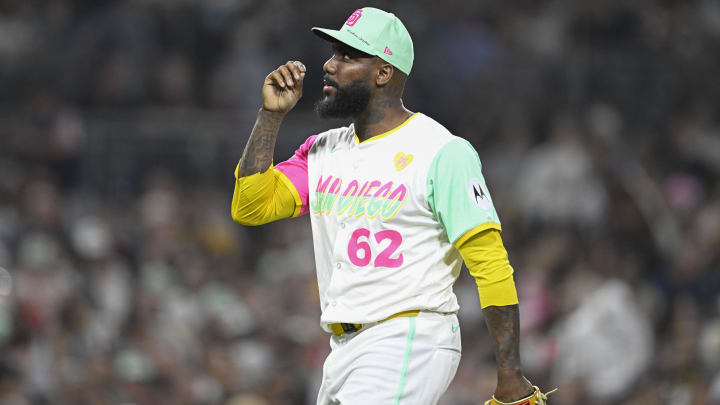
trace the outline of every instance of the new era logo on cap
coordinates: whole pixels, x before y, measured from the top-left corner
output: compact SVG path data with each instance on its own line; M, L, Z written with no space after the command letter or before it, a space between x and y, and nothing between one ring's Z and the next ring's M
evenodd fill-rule
M386 46L384 50L384 53L388 55L392 55L392 52L388 46Z

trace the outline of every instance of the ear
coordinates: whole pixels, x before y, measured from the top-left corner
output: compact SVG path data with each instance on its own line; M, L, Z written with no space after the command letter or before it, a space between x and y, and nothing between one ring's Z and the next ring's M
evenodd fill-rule
M383 61L384 62L380 64L376 78L376 84L378 87L382 87L390 82L395 72L395 68L391 65Z

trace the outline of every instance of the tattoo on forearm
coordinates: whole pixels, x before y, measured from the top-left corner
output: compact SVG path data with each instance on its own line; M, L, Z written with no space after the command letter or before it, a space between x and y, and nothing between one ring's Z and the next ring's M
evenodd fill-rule
M251 134L242 156L242 160L239 170L239 176L243 177L266 171L272 162L276 139L283 116L280 114L260 110Z
M509 306L492 306L486 307L483 311L488 329L492 338L493 342L498 370L511 370L520 368L519 343L519 314L518 305L511 305Z

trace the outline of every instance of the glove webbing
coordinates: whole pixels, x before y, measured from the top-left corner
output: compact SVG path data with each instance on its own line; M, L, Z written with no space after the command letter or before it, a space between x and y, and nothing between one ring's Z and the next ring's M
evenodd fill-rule
M503 402L498 400L493 396L491 400L486 401L484 405L493 405L493 403L500 405L544 405L547 400L547 396L553 393L558 390L558 387L546 393L542 393L538 386L533 386L534 392L529 396L525 398L509 403Z

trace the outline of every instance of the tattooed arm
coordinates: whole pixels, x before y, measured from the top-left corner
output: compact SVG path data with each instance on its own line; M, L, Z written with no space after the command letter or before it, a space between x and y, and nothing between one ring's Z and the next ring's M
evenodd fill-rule
M305 66L296 60L281 66L269 74L265 79L262 91L262 107L259 112L254 126L235 174L235 184L231 208L231 216L238 223L250 226L260 225L280 219L299 215L302 211L302 199L297 190L286 176L279 170L268 170L271 166L278 131L285 114L293 108L302 95L302 84L305 73Z
M497 379L497 386L494 397L503 402L511 402L529 396L533 391L532 386L523 375L521 367L519 352L519 312L518 305L510 305L506 306L489 306L483 309L484 316L493 342L498 372Z
M249 139L243 153L238 172L239 177L245 177L257 173L265 172L271 166L278 131L285 114L261 109L258 113L256 121Z
M306 70L305 66L299 61L289 61L272 72L266 77L262 89L263 105L258 115L256 122L244 151L238 173L241 178L257 173L261 173L267 170L271 163L278 131L283 118L296 104L302 95L302 89L303 81Z

